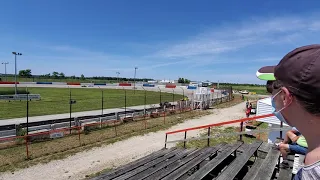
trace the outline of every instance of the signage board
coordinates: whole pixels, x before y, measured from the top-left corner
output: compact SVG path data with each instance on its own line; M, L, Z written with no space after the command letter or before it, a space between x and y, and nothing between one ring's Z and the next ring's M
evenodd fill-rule
M24 94L19 94L15 95L0 95L0 100L28 100L26 99L33 100L41 100L41 98L40 94L28 94L30 95Z
M64 133L62 132L53 132L55 133L50 133L50 138L55 139L56 138L60 138L64 136Z

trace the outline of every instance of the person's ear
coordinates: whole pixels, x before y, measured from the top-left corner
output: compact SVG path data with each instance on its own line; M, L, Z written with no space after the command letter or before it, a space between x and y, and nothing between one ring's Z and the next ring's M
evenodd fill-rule
M284 106L288 106L291 102L292 104L293 97L290 92L286 87L282 87L281 90L282 88L282 92L280 96L281 96L281 100L283 101Z

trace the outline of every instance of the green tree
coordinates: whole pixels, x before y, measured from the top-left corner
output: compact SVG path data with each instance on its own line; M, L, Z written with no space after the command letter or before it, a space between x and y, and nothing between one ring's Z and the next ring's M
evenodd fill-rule
M19 72L19 76L24 77L32 77L32 74L31 69L28 69L24 70L20 70Z
M54 79L58 79L59 75L59 73L55 71L52 73L52 75Z
M85 79L85 77L82 73L80 79L83 80Z
M59 75L59 77L63 79L64 77L65 79L65 74L62 72L60 72Z

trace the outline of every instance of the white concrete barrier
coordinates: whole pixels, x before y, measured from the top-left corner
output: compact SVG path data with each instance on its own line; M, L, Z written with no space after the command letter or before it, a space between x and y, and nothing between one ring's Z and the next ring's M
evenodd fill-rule
M119 84L118 83L110 84L112 83L107 83L106 86L118 86Z
M65 82L52 82L53 85L67 85L67 83Z
M94 83L80 83L81 86L94 86Z
M37 82L19 82L19 84L37 84Z

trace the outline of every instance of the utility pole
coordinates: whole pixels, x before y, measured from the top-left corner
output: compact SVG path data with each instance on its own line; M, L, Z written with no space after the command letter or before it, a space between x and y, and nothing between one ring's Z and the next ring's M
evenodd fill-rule
M4 73L5 71L5 77L7 83L7 72L6 67L8 63L9 65L9 62L4 62L1 64L4 64L5 69Z
M13 55L15 55L15 95L17 95L17 59L16 61L17 57L16 59L17 55L20 56L22 55L22 53L12 52Z
M136 76L136 71L138 68L139 67L135 67L134 80L134 95L135 93L135 88L136 90L135 86Z

